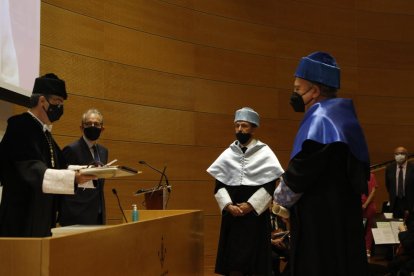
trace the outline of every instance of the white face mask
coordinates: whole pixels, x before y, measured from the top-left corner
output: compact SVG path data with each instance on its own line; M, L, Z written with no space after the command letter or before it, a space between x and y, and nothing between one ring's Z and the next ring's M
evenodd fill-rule
M399 154L395 155L395 161L400 164L404 162L406 158L406 155L402 154Z

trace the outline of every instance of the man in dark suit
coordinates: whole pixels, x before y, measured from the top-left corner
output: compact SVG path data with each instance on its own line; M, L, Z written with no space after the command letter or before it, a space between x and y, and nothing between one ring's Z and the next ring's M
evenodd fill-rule
M414 164L413 164L407 160L408 152L406 148L399 146L394 151L395 162L387 166L385 174L385 183L389 196L390 210L395 218L402 218L407 216L412 211L414 202Z
M104 187L104 179L93 180L94 189L87 189L81 188L77 189L76 194L69 196L64 196L61 198L59 212L59 222L62 226L78 224L89 225L98 225L105 224L105 214ZM93 164L98 165L106 164L108 159L108 150L103 146L97 143L101 133L104 129L103 124L103 115L96 109L90 109L83 114L80 128L83 134L80 139L67 146L63 150L63 154L68 164L75 165L89 165Z

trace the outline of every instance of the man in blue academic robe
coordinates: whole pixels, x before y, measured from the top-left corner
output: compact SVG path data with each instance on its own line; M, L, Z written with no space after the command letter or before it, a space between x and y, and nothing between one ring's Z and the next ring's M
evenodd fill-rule
M288 167L274 195L275 204L290 208L291 234L291 255L290 262L292 275L318 276L323 275L367 275L367 264L361 203L361 193L366 192L369 175L369 160L368 151L363 132L359 123L351 100L336 97L340 84L340 70L334 58L326 52L316 52L302 58L295 74L294 89L290 102L296 112L306 112L296 136Z

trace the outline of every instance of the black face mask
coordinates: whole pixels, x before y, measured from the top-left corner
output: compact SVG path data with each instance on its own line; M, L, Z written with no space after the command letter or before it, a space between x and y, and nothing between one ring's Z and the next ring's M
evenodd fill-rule
M60 118L63 114L63 105L53 104L51 104L48 100L49 106L47 110L43 107L50 121L50 122L54 122L60 119Z
M296 111L294 112L305 112L305 106L313 100L311 98L306 104L303 100L303 96L305 96L313 87L313 85L310 86L308 90L304 93L302 95L297 92L293 92L291 96L290 97L290 105L294 108L292 109Z
M97 127L92 126L90 127L84 128L84 134L86 138L92 141L93 141L97 140L100 136L102 129Z
M305 104L302 97L299 93L295 92L293 92L290 98L290 104L293 108L295 112L304 112L305 110Z
M252 134L248 133L237 132L236 135L237 140L242 144L244 145L246 143L250 140L251 136L251 135Z

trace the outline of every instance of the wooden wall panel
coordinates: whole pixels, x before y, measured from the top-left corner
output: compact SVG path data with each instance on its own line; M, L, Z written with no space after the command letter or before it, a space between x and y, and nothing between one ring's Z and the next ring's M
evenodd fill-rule
M258 23L264 25L269 25L273 26L277 19L275 16L275 11L277 7L277 1L257 0L252 6L252 2L248 0L231 0L227 1L215 0L208 1L198 0L166 0L166 1L177 5L186 7L198 11L202 11L210 14L214 14L225 17L233 18L241 21Z
M409 80L414 79L414 69L408 70L398 70L391 68L358 68L358 73L355 77L355 81L359 84L359 91L360 95L383 97L382 98L385 102L387 97L401 97L410 98L414 96L411 89L407 88L406 82Z
M414 46L414 43L402 43L382 40L382 41L377 40L359 39L358 42L358 52L359 66L364 67L371 67L375 68L384 69L391 68L395 70L413 70L414 66L414 56L412 50Z
M96 98L105 98L105 82L103 81L105 78L105 62L98 59L89 58L85 56L45 46L40 47L41 60L40 71L45 73L48 72L55 72L57 75L65 78L66 88L69 94L68 101L69 106L72 100L72 95L81 95L85 97Z
M414 153L414 145L412 137L414 137L414 129L411 125L391 124L379 124L375 125L366 124L364 127L365 134L367 139L370 151L377 154L371 154L371 159L376 163L380 163L393 158L392 154L394 149L398 146L405 146L409 151Z
M102 22L83 16L60 10L52 6L45 5L46 13L43 20L43 25L47 27L42 36L42 43L60 49L114 62L190 76L197 76L203 78L268 86L274 86L274 80L271 73L275 67L275 59L267 57L200 46L180 41L167 39L157 36ZM80 29L87 26L82 35L78 34ZM61 20L51 25L58 18L66 18L66 20Z
M355 58L355 53L349 55L349 51L355 51L354 41L334 36L321 35L317 33L306 33L289 29L271 27L267 25L252 24L248 22L199 11L195 12L194 10L184 6L180 6L163 1L119 1L109 0L104 2L105 15L97 16L101 20L123 26L127 26L132 29L173 39L221 48L265 55L283 57L292 56L291 51L299 52L299 56L309 52L324 49L343 49L343 56L349 59ZM48 2L84 15L95 14L93 9L85 10L85 4L77 3L62 3L65 1L48 1ZM149 15L146 17L138 17L134 15L143 13ZM300 38L301 44L296 43Z
M391 14L414 15L414 7L412 1L408 0L396 0L392 1L382 0L360 0L355 2L355 7L359 9L374 12L382 13L385 15L389 13Z
M359 37L376 40L382 40L403 42L407 42L414 43L414 37L408 34L414 27L414 22L412 16L413 15L393 14L376 13L368 12L357 12L356 17L358 36Z
M180 40L188 41L198 44L207 45L229 49L262 54L273 55L275 50L274 45L274 30L270 27L232 19L202 12L196 12L193 10L163 1L136 1L127 5L120 5L119 1L112 0L107 3L108 6L106 16L106 20L125 26L151 33ZM141 13L148 14L148 17L135 17L136 13Z
M351 38L355 36L355 25L349 23L354 21L355 16L353 11L348 9L333 8L327 6L310 3L310 4L297 1L293 2L289 1L279 1L275 15L276 20L275 21L276 26L288 29L300 30L306 32L337 35Z
M332 34L336 32L331 22L337 21L338 32L342 33L350 27L345 25L349 20L347 15L352 14L350 10L345 8L353 7L354 1L293 1L269 1L263 0L255 1L253 5L250 0L232 0L228 1L214 0L209 1L197 0L168 0L168 2L206 12L236 19L243 21L252 22L259 24L275 26L284 26L288 24L288 29L312 29L313 25L321 28L313 31L321 34L323 29L329 29ZM299 20L308 19L305 23ZM323 23L329 22L328 25Z
M41 4L47 4L58 7L58 8L75 12L77 13L86 15L90 17L97 18L103 18L104 14L105 1L99 0L89 0L77 1L57 0L43 0Z
M41 44L60 49L85 55L98 57L103 59L105 46L104 39L104 23L93 18L90 18L64 10L58 8L42 2L41 30Z
M257 110L262 118L273 118L275 119L279 117L277 107L280 90L272 88L246 85L236 84L199 79L195 79L191 87L192 91L191 92L195 97L194 110L202 112L233 115L236 110L244 106L251 106Z
M414 126L414 111L413 107L414 103L414 98L380 97L362 96L358 96L358 104L360 107L369 106L369 108L360 108L359 113L359 118L363 123L367 123L374 124L379 122L384 125L391 125L397 122L399 125L403 125Z
M45 72L49 70L66 77L67 87L71 94L120 102L173 109L198 111L211 113L234 114L235 110L249 103L253 103L263 117L277 118L277 98L278 90L271 88L256 86L249 86L238 84L183 76L110 62L66 52L43 46L40 51L44 59L41 70ZM258 96L267 101L257 101ZM72 96L70 96L68 104L71 104Z
M283 28L276 28L276 53L278 57L285 57L293 58L292 62L296 64L296 63L300 57L305 56L314 51L326 51L334 55L341 67L348 66L353 66L357 65L356 45L356 40L338 36L306 32Z
M355 2L358 2L354 0L338 0L334 1L326 0L301 0L301 2L304 2L315 5L326 6L333 8L342 9L351 9L355 8Z

